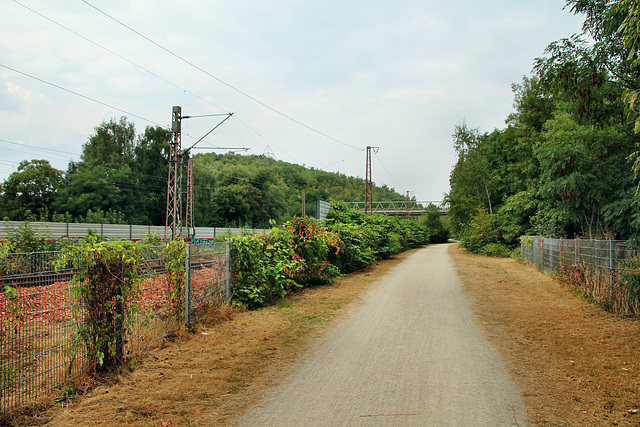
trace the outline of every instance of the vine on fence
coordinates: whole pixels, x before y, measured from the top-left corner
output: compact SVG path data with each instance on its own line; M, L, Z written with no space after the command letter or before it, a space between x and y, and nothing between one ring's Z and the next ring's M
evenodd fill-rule
M88 352L98 371L107 371L122 362L122 351L126 327L126 321L138 308L137 298L139 293L139 272L141 257L135 243L126 241L106 242L98 242L91 240L80 246L73 247L74 259L81 268L81 274L72 279L71 284L74 290L73 295L80 303L74 307L75 314L83 319L79 324L79 334L88 347Z
M633 257L620 263L620 271L622 271L621 278L621 283L628 293L628 309L630 315L640 315L640 256L636 253Z
M164 247L163 252L165 263L165 267L167 270L167 296L171 304L171 316L176 322L184 318L185 312L185 262L187 246L184 240L179 239L168 242Z

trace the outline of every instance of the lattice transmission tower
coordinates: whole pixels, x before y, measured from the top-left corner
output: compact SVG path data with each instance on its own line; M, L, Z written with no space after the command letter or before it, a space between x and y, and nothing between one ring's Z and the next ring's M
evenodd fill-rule
M373 190L371 166L371 153L373 149L376 153L379 147L378 147L366 146L366 161L365 184L365 214L372 214L372 190Z
M181 148L181 122L182 118L180 106L174 106L172 110L172 115L171 138L169 154L169 164L167 194L166 225L165 228L165 240L174 240L181 234L179 229L181 222L180 216L181 206L182 155Z

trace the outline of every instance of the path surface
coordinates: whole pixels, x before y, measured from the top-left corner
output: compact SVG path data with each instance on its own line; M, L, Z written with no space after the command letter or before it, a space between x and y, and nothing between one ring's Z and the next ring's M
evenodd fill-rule
M447 252L448 245L433 245L416 252L371 288L360 305L332 331L322 338L290 376L242 419L240 425L255 426L495 426L526 425L524 409L519 390L512 382L497 351L480 333Z

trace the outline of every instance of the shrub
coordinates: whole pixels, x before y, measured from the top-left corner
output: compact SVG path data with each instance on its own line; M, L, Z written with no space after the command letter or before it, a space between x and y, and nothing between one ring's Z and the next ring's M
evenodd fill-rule
M283 298L288 292L300 286L293 279L295 271L298 267L297 263L293 260L293 251L289 241L275 238L270 234L257 234L253 236L235 236L230 239L232 252L233 298L235 302L247 306L250 310L273 302L278 298Z
M307 218L294 218L293 220L285 223L281 229L274 229L270 234L277 239L290 240L290 244L294 253L293 259L298 263L294 278L299 285L319 285L331 283L335 277L340 276L339 268L329 262L329 253L339 254L342 250L342 242L336 234L321 227L315 220ZM288 234L282 237L282 233Z
M163 250L163 255L166 271L167 269L167 288L166 293L168 298L171 303L171 315L174 321L179 321L184 318L185 312L185 286L186 282L185 271L185 262L187 247L184 239L173 240L164 245Z
M498 242L499 234L496 228L495 220L494 216L481 208L472 219L467 232L461 239L461 246L474 253L480 253L483 247L492 243L497 244Z
M450 236L449 230L445 225L439 211L438 207L431 203L427 208L425 215L421 216L418 221L420 225L421 225L427 229L429 233L429 243L446 243Z
M371 236L366 233L362 228L352 224L334 223L330 223L329 229L339 237L343 245L343 250L330 253L329 259L331 263L339 268L340 272L347 273L370 266L375 263L375 256L372 243L370 240Z
M489 256L498 257L509 257L512 252L510 248L503 244L497 243L490 243L481 248L479 252Z

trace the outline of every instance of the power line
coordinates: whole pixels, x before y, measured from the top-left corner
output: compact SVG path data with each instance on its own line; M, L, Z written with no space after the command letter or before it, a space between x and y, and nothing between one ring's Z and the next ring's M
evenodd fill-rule
M375 155L375 156L378 160L389 176L403 192L406 191L391 174L382 161L378 155L376 150Z
M286 114L265 103L210 73L204 69L156 42L138 31L85 0L81 0L85 4L122 26L156 46L169 54L182 61L231 89L250 99L266 108L287 119L311 131L341 144L357 150L361 150L361 148L354 146L324 133Z
M135 62L92 40L73 30L68 27L25 5L16 0L12 0L17 4L21 6L54 24L77 36L94 45L115 56L140 69L169 84L174 87L199 99L213 106L222 110L226 110L225 109L196 94L191 92L184 88L159 75Z
M149 74L182 91L185 95L188 94L206 103L222 110L227 110L199 95L186 89L154 72L106 47L99 43L60 23L30 7L16 0L12 0L17 4L48 21L103 50ZM277 148L297 164L298 162L293 157L270 141L265 138L257 131L236 116L233 117L233 118L241 123L251 131ZM197 139L187 133L184 133L185 136L195 139ZM239 132L238 133L239 137L241 139Z
M0 142L15 145L32 148L39 150L48 151L52 152L65 154L78 155L78 153L74 153L61 150L54 149L36 146L31 145L12 141L0 138Z
M233 119L238 121L250 130L255 133L258 137L263 139L269 143L269 144L274 146L288 157L295 163L299 163L298 161L271 141L266 138L246 123L234 115Z
M127 111L80 93L53 83L16 69L0 63L0 67L1 67L48 85L72 94L96 103L121 112L127 115L138 118L161 127L164 128L166 127L144 117Z

